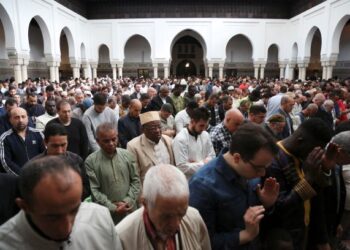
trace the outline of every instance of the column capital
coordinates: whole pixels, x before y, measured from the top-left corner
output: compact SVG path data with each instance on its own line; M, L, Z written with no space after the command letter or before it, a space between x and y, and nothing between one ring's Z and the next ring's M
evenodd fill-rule
M163 63L163 67L166 68L168 68L170 64L168 63Z
M158 68L158 63L152 62L152 67L154 68Z
M214 64L215 63L209 63L208 61L207 65L209 68L213 68Z
M98 62L94 61L90 61L90 64L92 68L97 68L98 66Z
M80 68L80 64L78 63L72 63L70 64L72 68Z

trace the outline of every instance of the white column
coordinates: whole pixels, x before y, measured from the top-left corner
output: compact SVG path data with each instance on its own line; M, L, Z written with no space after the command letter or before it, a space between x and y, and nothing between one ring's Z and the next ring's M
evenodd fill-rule
M115 65L113 65L112 68L113 73L112 74L112 79L115 80L117 79L117 69Z
M208 75L208 68L206 64L205 65L205 76L207 79Z
M60 81L59 70L59 65L60 65L58 62L56 68L55 66L56 70L56 74L55 79L58 83Z
M13 65L15 79L17 83L21 83L23 81L22 76L22 74L21 65L17 64L15 65Z
M261 65L260 70L260 79L264 79L265 65Z
M285 78L285 69L286 65L284 64L279 64L280 72L280 79Z
M83 64L83 74L84 78L92 78L90 77L91 73L90 65L88 64Z
M298 70L299 68L298 75L298 79L303 80L304 80L303 77L303 71L305 67L304 64L300 63L298 63Z
M123 65L118 65L118 78L122 78L123 76Z
M213 65L214 64L210 63L208 65L208 74L211 79L213 76Z
M220 63L219 64L219 79L223 79L223 74L224 64Z
M27 80L28 78L28 71L27 67L29 63L29 59L23 59L23 64L21 68L22 72L22 77L23 81Z
M153 63L153 78L156 78L154 79L158 78L158 64L157 63Z
M327 68L327 75L326 79L331 79L332 77L333 70L333 66L332 65L328 65Z
M257 80L259 76L259 66L261 65L257 64L254 64L254 76Z
M73 76L74 80L76 78L80 78L80 65L78 64L74 64L71 66L73 70Z
M327 66L323 65L322 65L322 79L326 79L327 77L327 69L328 71Z
M164 79L167 79L169 76L169 64L168 63L164 63L163 65L164 69Z
M53 82L56 80L56 67L54 66L49 66L50 72L50 81Z

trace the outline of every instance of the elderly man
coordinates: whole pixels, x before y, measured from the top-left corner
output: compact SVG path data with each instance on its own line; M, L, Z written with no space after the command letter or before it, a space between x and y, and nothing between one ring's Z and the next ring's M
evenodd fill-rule
M291 135L294 131L293 126L293 122L289 112L291 112L293 108L295 103L294 99L290 96L288 95L284 95L281 99L280 108L278 109L278 113L284 116L286 121L286 124L284 128L282 133L282 137L285 138Z
M306 120L312 117L316 114L318 110L318 106L314 103L311 103L307 105L307 107L297 114L297 117L299 117L300 123L299 125L305 121Z
M278 196L279 192L279 186L273 178L267 179L262 190L258 187L255 193L253 189L254 186L252 180L265 175L266 167L270 164L278 150L273 139L264 129L257 125L252 123L241 125L233 135L229 151L225 152L207 164L196 173L190 181L190 205L198 209L206 224L211 238L212 249L257 249L254 240L258 235L260 222L264 215L265 210L272 207Z
M142 106L141 102L137 99L132 99L130 103L129 110L128 114L120 118L118 122L118 130L119 142L122 148L126 148L127 143L133 139L141 134L141 129L140 118L139 118L141 111Z
M321 93L317 93L314 97L313 99L313 103L315 103L318 107L318 109L314 117L320 118L322 120L332 129L333 129L333 119L331 116L331 114L325 110L324 104L326 100L325 96ZM334 104L333 105L334 107Z
M171 105L173 109L173 116L175 111L176 110L172 99L169 95L169 89L167 85L162 85L159 90L159 94L156 96L152 98L150 105L150 110L158 111L160 110L162 105L166 103L172 104Z
M121 249L120 241L115 231L113 223L107 209L94 203L82 203L80 199L82 192L82 183L79 171L61 158L52 156L29 162L24 168L21 173L19 187L20 187L21 197L16 199L17 204L22 210L15 216L0 227L0 249L7 249L12 250L25 248L29 250L46 249L67 249L72 250L85 249L89 250L102 249Z
M103 123L98 126L96 131L97 139L100 149L88 156L85 162L87 173L89 177L93 201L107 207L111 213L113 220L115 224L119 223L128 213L137 209L137 201L141 187L140 180L133 155L125 149L117 148L118 140L117 132L112 124L108 123Z
M175 158L176 166L180 168L184 173L188 179L201 167L215 156L215 152L208 132L206 132L210 115L208 109L201 107L194 110L191 115L191 121L187 128L183 128L177 135L173 141L173 147Z
M44 137L41 132L28 126L28 118L26 110L17 107L10 111L10 122L13 128L3 133L0 138L0 159L2 167L5 172L17 175L19 174L23 165L32 158L41 153L46 149L43 142Z
M243 122L244 118L241 112L236 108L232 108L226 112L223 122L214 127L210 133L211 140L215 151L217 156L224 148L228 149L230 145L232 137L232 135Z
M279 114L273 114L264 125L264 127L271 135L273 137L277 140L279 140L283 139L282 137L282 133L285 126L285 118L283 115Z
M161 124L159 114L157 111L150 111L140 115L140 119L142 127L144 133L130 141L127 145L127 149L135 156L138 169L142 184L146 173L152 166L162 164L170 164L175 165L174 156L172 146L172 139L166 135L162 135L161 130Z
M118 125L118 120L114 112L107 105L107 95L102 93L96 93L93 99L95 104L88 109L84 113L82 120L85 126L87 133L89 141L90 151L97 151L99 148L98 144L96 141L96 129L98 125L107 122L111 123L115 126L116 130Z
M211 249L207 230L203 221L197 210L188 206L189 192L187 181L183 173L173 166L167 165L153 166L146 174L143 189L142 201L143 207L131 214L116 226L116 230L121 240L124 250L139 249L148 250L155 249L178 249L189 250L198 249L207 250Z

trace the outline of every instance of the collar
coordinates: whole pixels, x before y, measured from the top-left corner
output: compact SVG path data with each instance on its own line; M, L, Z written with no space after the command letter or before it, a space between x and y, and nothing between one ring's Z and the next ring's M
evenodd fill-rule
M191 136L195 137L196 141L197 139L200 134L199 134L195 132L190 131L189 126L186 127L188 132Z
M241 178L237 173L226 161L223 155L229 150L227 149L225 150L223 150L222 154L220 154L217 158L216 169L223 177L225 179L230 182L239 179L237 178Z

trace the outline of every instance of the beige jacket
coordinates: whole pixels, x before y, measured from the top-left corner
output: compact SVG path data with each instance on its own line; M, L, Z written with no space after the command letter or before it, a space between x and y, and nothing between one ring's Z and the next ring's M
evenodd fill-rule
M136 160L137 169L139 170L139 174L142 184L144 179L145 175L149 168L156 165L156 161L154 148L148 141L144 134L143 134L128 142L127 146L127 150L135 156ZM175 165L174 155L172 148L172 139L166 135L162 135L162 139L169 153L171 165Z
M182 250L211 250L210 240L206 226L199 213L195 208L188 207L186 215L183 218L180 225L180 229ZM117 225L116 228L117 233L120 238L122 244L123 250L133 250L137 249L148 250L152 250L153 248L146 234L145 228L143 220L143 214L144 208L142 207L134 212L128 216Z

